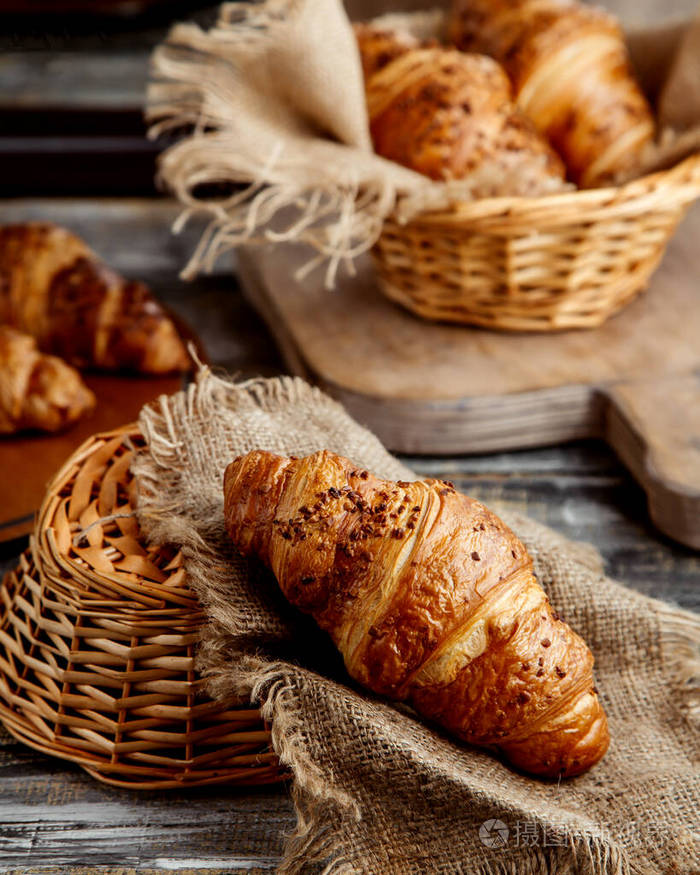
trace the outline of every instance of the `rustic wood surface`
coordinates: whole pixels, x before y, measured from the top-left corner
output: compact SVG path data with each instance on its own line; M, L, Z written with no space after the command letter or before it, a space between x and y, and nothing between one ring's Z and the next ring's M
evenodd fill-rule
M546 445L583 437L603 437L628 465L647 493L651 515L663 531L685 544L700 549L700 381L694 375L700 372L700 261L696 245L700 228L700 204L696 204L675 234L647 292L599 328L543 334L515 334L423 321L381 295L369 258L359 259L356 274L340 273L332 294L326 290L322 268L298 280L298 272L312 256L308 247L290 244L264 247L244 246L239 253L239 273L245 294L264 317L291 372L317 382L371 428L390 449L402 452L438 453L481 452Z
M632 383L618 383L609 388L603 436L646 491L651 518L662 531L686 545L700 550L700 369L684 377L669 377Z
M74 875L149 873L270 873L278 861L284 836L295 822L287 788L238 791L221 788L177 794L128 792L98 784L75 766L39 754L17 743L0 727L0 873ZM149 51L166 30L162 21L144 28L123 22L111 33L92 33L84 25L74 34L63 19L47 28L33 18L16 29L5 27L0 37L1 184L14 191L113 191L125 194L150 186L155 148L144 141L140 112ZM464 458L408 458L417 473L454 479L460 487L487 502L501 501L524 511L573 538L594 542L603 554L610 574L641 591L700 611L700 561L697 555L665 539L648 522L644 495L603 443L588 441L551 449ZM170 204L150 201L7 201L0 203L0 223L38 217L67 223L127 274L150 281L157 293L190 322L204 341L213 363L244 376L277 374L285 368L268 331L244 299L226 264L218 274L184 285L175 277L194 244L195 234L172 238L167 227L175 212ZM689 16L697 0L609 0L607 4L633 23ZM20 541L0 546L0 570L12 566L24 543ZM354 0L360 15L379 10L376 0ZM0 481L0 497L13 486Z
M332 294L324 287L324 269L319 269L299 280L294 276L314 254L305 246L289 244L242 248L240 262L256 281L250 294L266 297L261 302L311 374L346 393L389 401L443 401L461 405L467 400L581 385L601 385L617 380L633 380L688 373L700 367L700 307L698 239L700 232L700 203L693 208L672 239L647 291L598 329L544 333L509 333L422 320L385 298L380 291L369 258L358 259L355 277L340 269Z
M203 0L171 0L161 3L148 15L95 16L58 14L49 17L32 12L22 15L0 15L0 197L18 194L153 194L156 156L160 146L146 139L142 110L151 51L163 38L172 20L192 19L205 26L215 18L217 5ZM698 0L607 0L602 4L616 13L631 30L689 19ZM446 0L345 0L353 18L371 17L384 11L434 6ZM664 59L669 39L653 40L645 54L658 60ZM678 35L672 27L668 33L672 43ZM19 1L11 3L15 10L23 5ZM136 11L139 3L132 3L129 11Z
M283 835L291 830L295 819L287 787L235 791L220 787L184 793L137 793L101 786L77 767L37 753L21 745L0 729L0 872L84 875L98 871L110 875L133 872L260 873L273 871L281 853ZM466 457L407 457L407 461L419 474L453 479L459 488L491 504L499 502L523 511L572 538L594 543L604 556L609 574L640 591L700 611L700 556L662 537L648 521L644 495L606 446L595 440L555 448ZM243 297L228 264L223 263L214 275L189 284L176 277L197 237L194 229L174 238L168 228L177 211L165 200L53 200L0 201L0 223L40 217L69 225L126 275L145 279L163 299L195 328L214 363L244 376L277 374L284 368L271 336ZM17 542L0 548L0 567L10 567L23 544ZM0 494L12 487L3 481Z

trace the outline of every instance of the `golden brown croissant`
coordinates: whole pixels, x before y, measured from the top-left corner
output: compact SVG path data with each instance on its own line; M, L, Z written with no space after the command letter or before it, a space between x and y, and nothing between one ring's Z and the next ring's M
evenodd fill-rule
M40 353L33 338L6 326L0 325L0 433L5 434L32 429L54 432L63 429L94 409L95 397L83 382L78 372L57 357Z
M241 553L258 556L271 568L289 602L313 616L339 647L350 675L374 692L411 703L417 711L467 742L500 750L516 766L540 776L575 775L587 769L605 753L609 741L607 723L592 680L593 657L584 642L557 616L533 575L532 562L523 545L490 510L441 481L395 482L381 480L327 450L298 460L256 450L234 460L226 469L224 482L226 527Z
M513 104L510 83L504 71L494 60L481 55L470 55L432 45L421 44L409 35L386 31L367 25L355 25L355 31L363 64L371 135L376 153L437 180L461 179L483 166L485 161L508 164L515 157L534 164L540 177L549 183L564 179L564 166L534 126Z
M650 107L633 76L623 35L617 21L603 10L570 0L454 0L448 31L452 40L462 50L486 52L502 63L513 81L518 104L564 159L571 179L584 188L609 183L619 176L632 173L640 163L641 153L654 135L654 123Z
M42 351L58 355L78 367L94 367L106 369L125 369L155 374L187 369L189 362L185 348L173 323L142 283L127 281L103 263L81 239L65 229L48 224L31 223L0 227L0 323L8 324L33 336Z
M434 47L438 44L434 41L421 41L408 31L399 31L365 23L354 23L353 28L360 52L364 78L367 82L369 78L394 60L412 49Z

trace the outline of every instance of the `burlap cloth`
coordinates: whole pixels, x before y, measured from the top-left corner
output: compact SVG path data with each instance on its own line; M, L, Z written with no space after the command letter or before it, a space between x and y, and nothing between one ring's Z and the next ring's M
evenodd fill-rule
M503 517L528 546L538 577L558 611L587 641L596 658L596 681L609 718L612 742L606 757L586 775L558 784L519 775L490 755L455 742L421 722L405 708L385 703L352 685L325 634L285 603L272 576L257 563L243 560L229 542L224 528L222 478L225 465L236 455L257 448L300 456L327 447L388 478L409 478L413 475L336 403L298 379L282 378L232 385L203 371L195 385L144 410L139 421L148 445L133 464L139 487L139 519L150 538L181 545L188 575L211 619L200 650L199 665L215 696L250 695L272 722L273 744L282 762L291 768L299 826L287 842L282 872L298 872L311 863L324 863L332 873L513 873L673 873L683 875L700 872L700 737L697 674L700 618L631 591L603 576L597 553L521 516L500 509Z
M188 278L213 266L219 256L244 241L291 240L307 243L318 254L305 267L326 264L326 284L331 286L338 268L375 244L389 215L405 223L424 210L449 209L453 204L491 196L538 196L562 189L561 181L542 178L542 159L518 152L501 152L465 178L438 183L372 152L361 64L355 38L341 0L266 0L222 4L216 24L207 31L192 23L176 25L154 53L147 105L152 137L171 130L192 129L159 157L159 177L184 206L177 228L194 216L207 220L206 231L182 274ZM629 34L629 46L642 83L657 106L659 141L651 146L637 174L668 167L700 148L699 17L695 24ZM389 26L407 29L422 37L444 37L444 12L437 10L390 16ZM389 5L385 0L358 4L376 14ZM434 0L435 7L447 7L447 0Z

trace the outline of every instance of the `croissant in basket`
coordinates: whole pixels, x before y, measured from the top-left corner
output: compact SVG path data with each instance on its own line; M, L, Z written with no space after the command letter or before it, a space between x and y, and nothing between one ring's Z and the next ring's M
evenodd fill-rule
M185 370L189 367L189 358L175 325L142 283L127 281L101 261L80 238L65 229L45 223L31 223L0 227L0 322L14 327L33 336L42 351L60 356L76 366L115 370L122 369L154 374Z
M298 460L256 450L234 460L226 469L224 481L226 526L241 553L260 557L274 573L288 601L313 616L340 649L350 675L374 692L409 703L420 713L469 743L496 749L521 769L540 776L573 776L592 766L606 751L609 740L606 718L592 682L593 658L585 643L558 617L534 577L531 558L513 533L489 510L442 481L394 482L379 479L327 450Z
M95 404L95 397L83 382L79 373L57 357L39 353L34 338L5 326L0 325L0 434L8 434L26 430L59 431L67 427L91 411Z
M464 51L487 53L503 64L514 85L518 106L526 113L564 159L571 179L582 187L592 187L614 182L617 177L631 175L641 163L642 152L654 136L654 122L651 110L632 73L623 34L616 20L603 10L570 0L454 0L448 31L454 44Z
M420 43L409 35L380 29L367 24L354 26L365 76L366 96L373 145L378 154L437 180L459 179L481 173L480 185L490 185L493 189L479 194L506 194L499 189L513 172L514 163L527 166L537 189L552 190L561 187L565 171L563 164L534 126L513 104L510 83L503 69L492 59L482 55L469 55L450 49ZM491 180L487 176L486 167L491 168Z

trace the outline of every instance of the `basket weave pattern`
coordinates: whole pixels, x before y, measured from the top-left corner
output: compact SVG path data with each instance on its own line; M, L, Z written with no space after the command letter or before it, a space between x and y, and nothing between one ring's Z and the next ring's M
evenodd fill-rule
M133 482L128 468L132 454L141 439L134 426L88 440L66 463L53 481L39 513L34 538L16 570L7 575L0 589L0 717L14 737L40 750L81 764L91 775L114 785L153 789L219 783L261 784L279 780L282 775L259 711L245 703L213 701L201 692L203 682L194 670L194 649L204 614L185 580L181 554L145 544L133 513Z
M667 243L692 201L700 194L700 154L668 169L618 187L565 193L536 198L494 198L458 205L451 212L427 213L404 225L388 220L372 254L382 290L391 299L427 319L473 324L495 329L522 331L545 331L598 326L633 299L643 289L662 256Z

